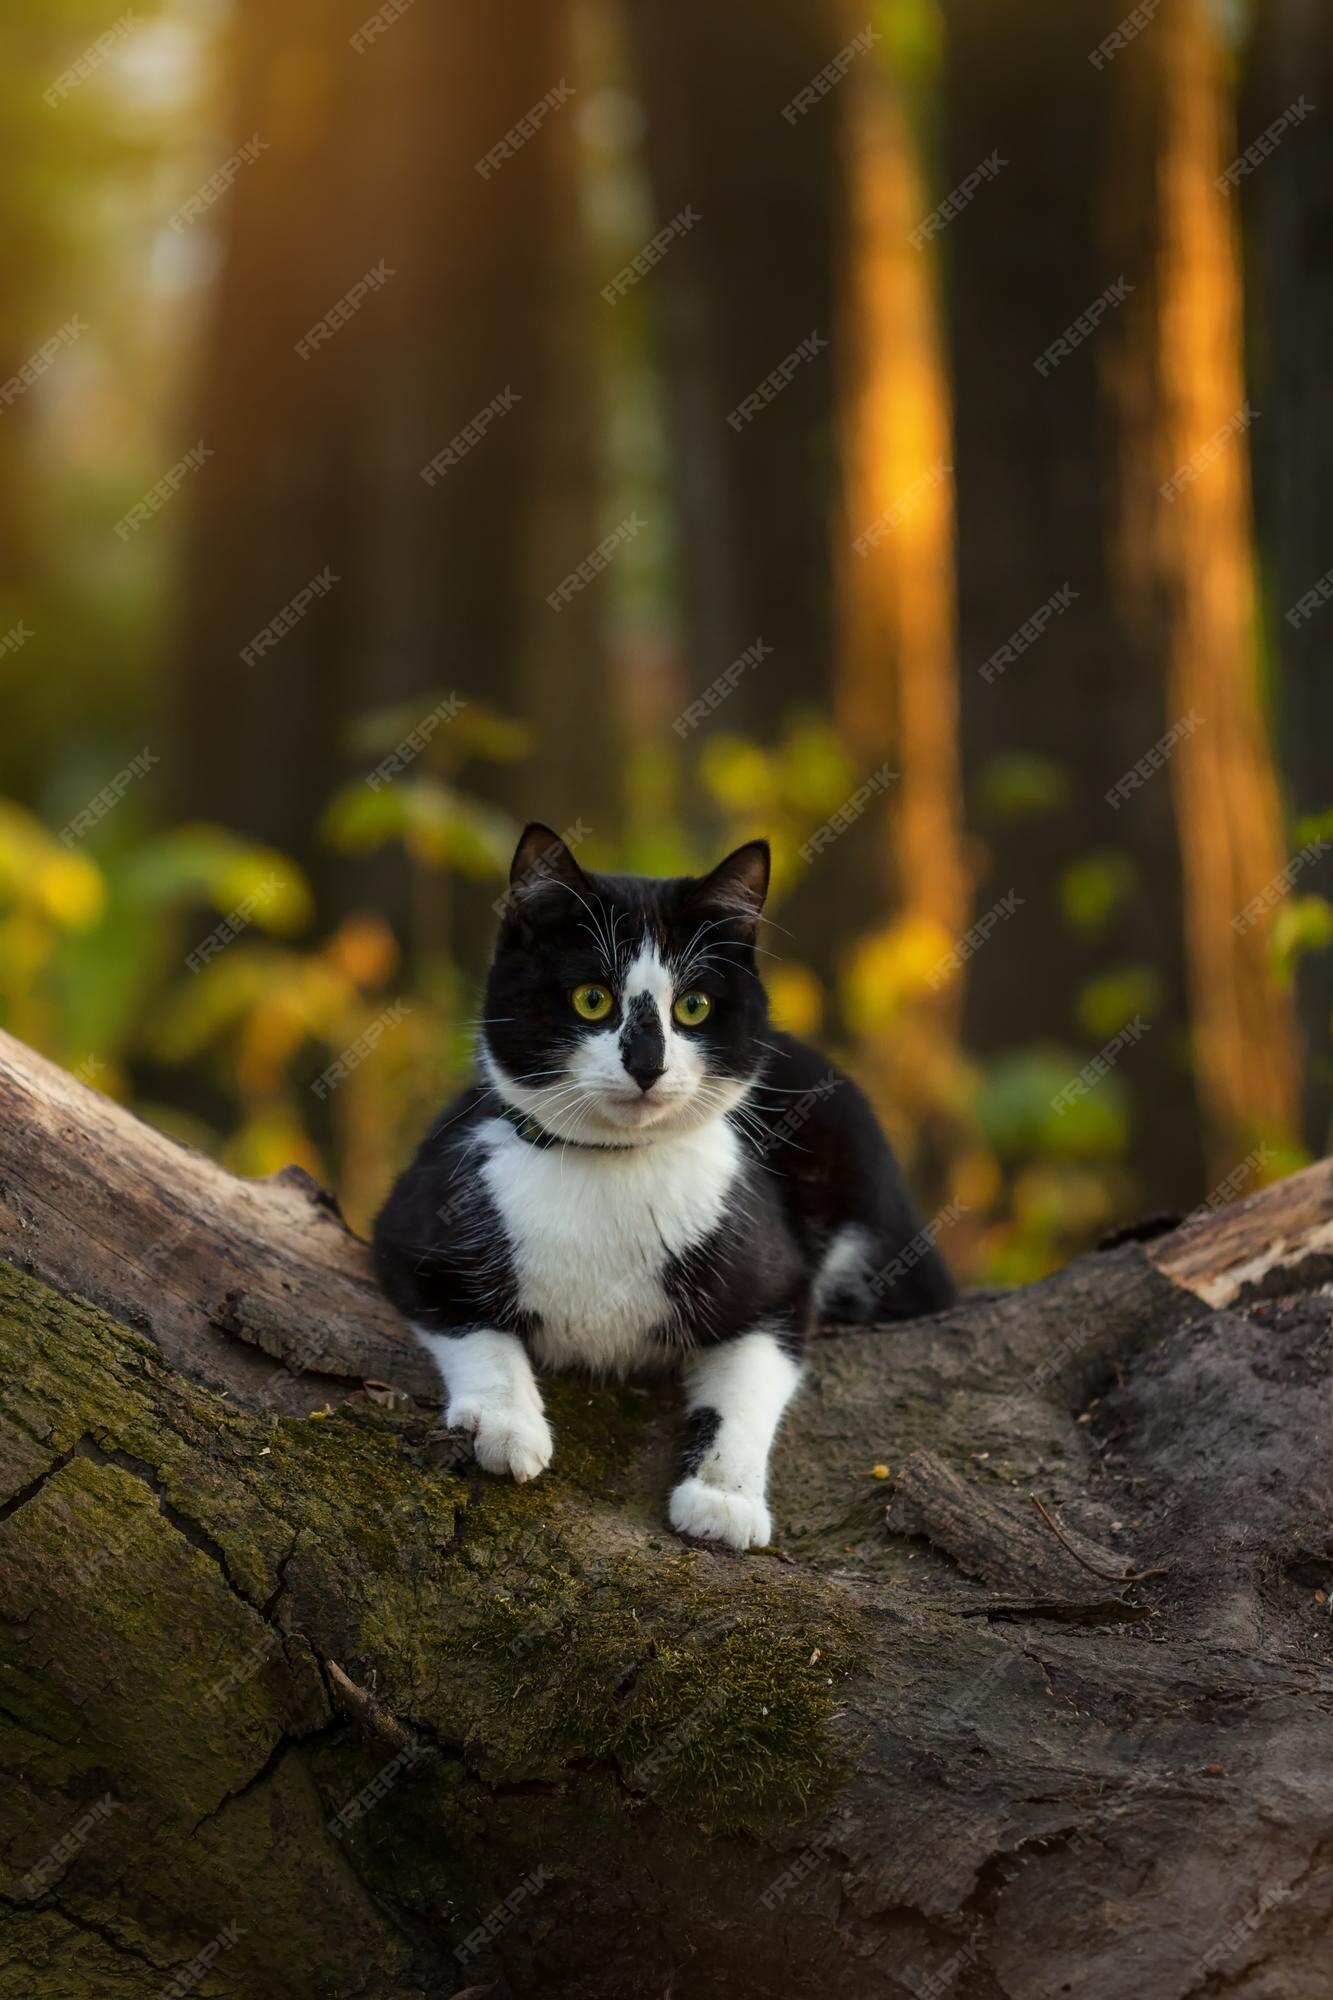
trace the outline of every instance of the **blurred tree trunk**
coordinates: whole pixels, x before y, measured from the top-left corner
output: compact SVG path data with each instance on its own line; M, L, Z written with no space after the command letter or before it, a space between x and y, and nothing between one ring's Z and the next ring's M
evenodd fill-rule
M723 725L771 742L790 707L828 705L831 618L826 539L833 471L834 381L831 349L802 362L774 404L730 423L742 402L812 333L828 342L833 318L839 149L835 100L827 97L789 121L782 112L835 54L843 38L835 8L745 1L721 11L698 0L643 0L628 10L648 117L647 150L659 218L664 223L692 204L700 221L666 253L658 275L691 668L701 689L761 636L773 654L741 678L728 700Z
M606 595L594 588L574 594L556 613L546 600L617 523L598 512L599 444L594 315L605 310L584 248L576 110L571 109L542 132L547 151L538 167L539 229L529 282L544 302L534 386L536 478L527 499L521 643L516 706L533 737L534 763L516 769L504 795L522 819L540 817L562 830L582 819L604 856L621 823L624 714L621 690L612 676L606 640ZM566 20L557 68L575 78L572 21Z
M744 0L721 10L697 0L637 0L627 12L647 115L647 155L659 225L692 205L700 220L669 249L653 280L658 292L682 585L688 693L698 695L759 639L772 651L739 679L707 728L774 744L794 710L827 715L832 706L833 596L829 571L829 519L836 496L836 281L843 216L838 90L782 115L849 39L838 6ZM844 879L851 836L835 857L804 873L783 917L823 973L833 969L838 881ZM741 406L812 335L819 341L771 401L743 413Z
M1272 628L1280 670L1280 746L1293 816L1320 814L1333 806L1333 610L1297 608L1333 563L1333 416L1328 391L1329 356L1333 353L1333 131L1326 108L1333 104L1333 17L1321 0L1273 0L1260 11L1250 73L1253 79L1243 140L1257 134L1302 96L1315 110L1240 187L1250 221L1263 332L1257 400L1266 417L1254 436L1262 482L1258 496L1261 536L1272 564ZM1298 972L1298 994L1306 1057L1302 1136L1314 1152L1333 1143L1333 951L1305 956ZM1292 892L1333 894L1333 865L1324 859L1317 872L1298 877Z
M1048 357L1048 350L1128 271L1095 230L1111 110L1107 75L1088 59L1124 12L1113 0L1081 0L1066 9L1034 9L1024 0L946 0L946 153L935 198L941 199L995 154L1001 163L939 237L948 272L955 389L963 753L971 818L984 838L973 908L982 915L1012 890L1023 906L995 927L968 980L966 1043L985 1056L1042 1043L1089 1052L1107 1038L1078 1012L1089 982L1130 968L1155 974L1150 1033L1121 1074L1136 1115L1129 1154L1143 1200L1176 1207L1198 1196L1201 1168L1193 1090L1179 1051L1186 1009L1178 860L1167 788L1144 791L1131 812L1112 813L1104 792L1161 734L1160 668L1126 648L1114 618L1107 553L1110 525L1097 365L1120 304L1107 304L1097 331ZM1108 887L1105 914L1078 924L1068 912L1069 868L1087 862ZM1069 598L1032 642L1015 635L1061 591ZM1014 638L1013 655L994 658Z
M360 0L276 8L245 0L236 24L236 134L259 133L269 149L240 174L217 211L226 249L200 401L199 431L216 454L196 480L176 683L182 803L312 859L333 908L351 900L357 872L314 849L311 828L335 783L356 771L343 742L349 721L373 708L455 690L521 716L540 689L537 722L578 690L580 720L545 741L542 795L531 808L608 819L613 760L600 756L611 705L585 698L598 667L594 600L585 592L555 617L543 599L597 541L586 424L587 377L574 276L579 210L572 169L576 98L550 108L533 136L481 175L475 165L570 74L569 9L525 4L502 25L478 5L410 11L357 49L367 10ZM271 650L248 666L240 650L326 568L339 580ZM307 360L294 346L371 269L391 274ZM507 389L517 400L430 485L421 470ZM531 780L482 772L468 782L521 808ZM555 778L566 749L579 782Z
M56 52L63 46L57 33L33 36L35 22L23 22L24 54L8 45L4 102L7 138L6 172L0 179L0 258L9 277L0 306L0 385L5 385L7 399L0 407L0 639L21 620L31 621L35 597L45 589L46 541L25 491L31 484L34 458L34 399L21 384L20 370L68 316L51 303L65 274L59 237L48 207L33 202L33 186L44 186L51 169L42 105L25 90L16 104L12 73L37 58L56 76L64 66ZM12 752L14 730L5 728L6 749Z
M1170 754L1168 774L1150 777L1124 810L1126 819L1170 785L1179 830L1194 1058L1211 1170L1225 1173L1256 1139L1286 1141L1295 1134L1296 1053L1292 1010L1265 968L1266 926L1239 928L1232 921L1283 865L1285 853L1276 779L1257 679L1255 601L1236 199L1215 184L1237 149L1218 41L1204 0L1174 0L1115 62L1112 79L1118 103L1107 209L1130 236L1124 261L1137 288L1112 330L1120 345L1111 378L1120 452L1116 549L1118 585L1136 653L1164 677L1165 703L1139 754L1182 718L1197 717L1197 726Z
M101 96L65 84L71 65L106 21L90 26L75 8L12 0L0 21L0 119L5 135L4 170L0 177L0 267L6 273L0 311L0 598L0 636L21 635L0 661L5 707L0 737L0 789L43 813L66 803L53 788L77 759L64 750L57 773L51 750L62 737L126 739L126 679L140 695L140 680L115 633L100 633L95 662L73 675L61 669L88 656L88 586L70 590L68 552L51 533L52 498L70 478L64 435L70 428L67 382L88 375L87 352L105 333L92 316L106 311L108 254L89 209L88 188L103 179L126 200L131 168L149 172Z
M39 643L19 661L7 662L2 679L7 694L41 657L48 635L35 629L36 605L46 600L49 583L44 543L30 499L35 461L31 398L20 396L4 409L0 430L0 638L22 628L25 648L33 638ZM37 799L45 757L35 714L30 721L10 715L0 736L0 790ZM7 287L0 315L0 383L10 383L49 332L35 331L33 303L21 286ZM14 254L25 233L15 227L15 216L0 209L0 255L8 272L23 270L22 256Z
M881 864L848 875L839 913L851 919L845 938L873 922L887 889L894 920L882 940L888 961L902 966L902 981L875 980L883 1012L869 1033L886 1113L941 1163L950 1150L962 991L958 982L932 989L921 977L967 928L968 880L963 848L955 605L951 415L932 260L909 241L929 207L903 93L884 64L869 56L847 78L840 97L850 226L845 254L839 368L845 499L834 518L833 570L839 598L835 705L841 729L862 770L888 763L897 775L885 802L867 815Z

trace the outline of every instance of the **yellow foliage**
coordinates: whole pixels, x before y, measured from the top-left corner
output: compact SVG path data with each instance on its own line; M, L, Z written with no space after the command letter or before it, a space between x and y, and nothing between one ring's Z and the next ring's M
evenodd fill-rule
M55 849L40 860L31 882L31 891L34 899L58 928L74 931L90 928L102 916L105 905L105 885L99 869L87 856Z
M319 1153L305 1132L293 1108L284 1102L262 1106L251 1113L223 1149L223 1162L232 1171L245 1177L264 1178L291 1164L299 1165L319 1180L324 1170Z
M966 1210L985 1213L998 1203L1003 1191L1003 1178L998 1161L993 1152L979 1145L959 1153L954 1163L953 1184L955 1197Z
M782 962L769 969L764 982L768 992L773 1020L777 1027L799 1037L811 1037L818 1033L824 1013L824 991L818 978L810 968L791 962Z
M45 964L49 949L49 933L45 924L29 910L20 909L7 918L0 919L0 962L6 987L20 993L33 983Z
M388 924L378 915L366 913L347 918L325 947L325 955L333 969L363 991L384 985L396 967L400 956L396 941Z
M227 911L253 902L250 920L257 928L274 935L291 936L306 928L313 918L313 900L301 872L284 857L269 849L245 849L229 859L220 873L216 891L218 907Z
M900 919L861 939L850 954L844 981L844 1003L850 1025L856 1033L868 1036L894 1019L908 1000L928 1000L934 997L925 977L951 948L951 941L943 926L924 916L912 915Z
M738 814L760 814L776 804L778 789L778 775L773 759L758 746L738 736L719 734L707 739L701 756L700 769L703 780L725 811Z
M306 1009L301 1004L303 997L299 984L291 989L274 991L260 1000L241 1028L236 1056L236 1079L243 1091L251 1095L277 1090L307 1035Z
M9 901L46 919L59 930L84 930L97 921L105 904L105 887L100 870L88 856L63 846L29 812L9 802L0 802L0 902Z
M1025 1167L1014 1178L1012 1197L1015 1219L1024 1235L1054 1243L1069 1235L1086 1238L1107 1227L1115 1219L1114 1195L1104 1171L1071 1161L1042 1162Z

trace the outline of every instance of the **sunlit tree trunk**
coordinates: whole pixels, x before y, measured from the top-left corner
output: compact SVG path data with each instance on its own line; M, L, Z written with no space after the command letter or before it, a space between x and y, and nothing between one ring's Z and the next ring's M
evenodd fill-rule
M1205 0L1173 0L1116 63L1119 151L1110 179L1110 202L1141 217L1141 260L1121 327L1127 347L1113 388L1120 439L1118 555L1120 582L1137 645L1160 664L1166 690L1160 729L1196 719L1147 788L1170 784L1179 830L1194 1058L1212 1165L1220 1173L1258 1139L1288 1140L1294 1134L1297 1091L1293 1010L1266 970L1266 926L1232 921L1284 865L1285 847L1276 779L1258 683L1248 426L1266 419L1246 407L1236 200L1215 183L1236 152L1234 123L1222 81L1221 52Z
M841 431L846 500L834 519L834 567L839 613L835 698L838 721L860 767L871 771L887 761L897 776L871 822L881 866L855 879L859 905L851 914L865 925L887 899L894 915L880 946L882 1021L872 1041L887 1094L915 1134L947 1153L962 992L961 981L932 987L922 976L967 928L968 881L963 849L955 614L951 415L931 259L909 241L928 208L913 135L899 92L872 57L847 78L843 100L849 229L840 345ZM897 989L883 974L894 963L902 968Z

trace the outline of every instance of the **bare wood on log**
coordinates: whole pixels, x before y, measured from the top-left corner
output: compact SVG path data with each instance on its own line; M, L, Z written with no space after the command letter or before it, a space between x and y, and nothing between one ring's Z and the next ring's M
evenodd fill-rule
M1303 1290L1333 1278L1333 1160L1325 1160L1231 1205L1208 1211L1150 1245L1148 1255L1154 1265L1216 1307L1229 1305L1246 1293L1277 1292L1296 1281Z
M0 1031L0 1238L9 1256L65 1294L87 1297L127 1325L144 1329L172 1362L242 1397L280 1409L316 1407L328 1398L329 1384L317 1378L381 1378L428 1399L439 1400L435 1374L376 1285L364 1245L346 1229L331 1198L295 1167L266 1181L238 1180L208 1158L162 1134Z

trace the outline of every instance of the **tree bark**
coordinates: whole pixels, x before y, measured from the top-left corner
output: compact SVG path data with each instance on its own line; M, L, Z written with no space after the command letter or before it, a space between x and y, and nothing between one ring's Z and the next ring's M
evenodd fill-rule
M699 217L654 273L668 427L688 696L697 697L759 640L771 649L754 670L739 673L725 702L689 742L688 767L713 735L739 735L773 750L796 720L833 710L837 606L830 556L830 522L839 501L837 459L840 371L845 363L840 288L847 220L842 118L836 91L799 106L796 101L864 24L848 29L843 5L744 0L720 10L703 0L646 0L624 12L647 119L645 150L657 222L663 226L689 208ZM877 805L830 869L800 869L782 913L815 970L832 986L850 911L843 893L859 872L848 851L861 851L873 877ZM778 395L771 381L785 365L789 374Z
M724 726L771 744L789 712L815 703L830 679L832 604L827 575L827 524L834 485L829 448L836 420L830 332L836 308L836 254L841 232L838 124L827 102L808 115L782 111L840 49L842 20L829 7L744 5L719 11L696 0L647 0L626 17L649 119L645 143L657 214L664 224L691 206L700 219L660 266L662 345L673 449L672 472L680 521L684 620L695 694L761 636L773 647L760 672L742 674L728 700ZM739 412L743 401L812 333L826 344L795 369L784 391L783 416ZM780 218L779 242L754 225L761 213Z
M1237 921L1283 870L1286 843L1259 669L1249 468L1251 425L1263 417L1246 402L1237 206L1222 177L1238 147L1225 50L1207 0L1177 0L1162 11L1159 34L1136 38L1110 73L1116 111L1106 211L1135 290L1107 333L1109 398L1119 454L1114 536L1117 598L1130 635L1130 655L1164 678L1163 732L1185 725L1167 762L1180 854L1193 1064L1210 1170L1220 1174L1255 1138L1289 1144L1296 1135L1299 1090L1295 1009L1268 969L1267 925ZM1126 800L1123 818L1131 823L1159 783L1156 775Z
M406 918L403 870L331 857L316 838L319 817L336 785L359 774L347 732L367 712L457 691L513 714L546 716L533 691L582 687L602 670L597 612L577 597L556 617L544 600L597 542L584 308L578 305L581 236L572 129L578 100L569 8L523 2L502 21L475 6L405 12L369 43L356 41L368 18L359 0L278 9L249 0L237 12L233 129L244 142L256 131L268 149L236 179L219 211L227 243L198 400L198 432L215 453L192 491L181 631L171 670L180 755L174 779L181 808L270 841L310 866L330 912L372 899ZM612 703L590 703L566 780L546 774L543 808L562 827L580 811L605 834L614 826L614 785L591 777L612 767ZM261 636L311 579L329 571L336 580L273 644ZM482 766L467 785L518 810L519 780ZM487 157L535 104L544 106L533 139L487 167ZM337 305L368 271L378 274L357 309L337 324ZM426 482L423 471L467 432L463 445ZM469 425L510 390L513 406ZM566 81L572 101L543 104Z
M879 946L930 963L947 954L967 928L972 869L964 841L960 754L951 419L933 261L912 244L911 235L930 208L907 92L887 64L872 57L850 70L839 96L849 214L842 266L840 401L844 494L831 531L839 626L835 678L836 715L859 771L893 767L887 800L853 834L865 865L838 865L825 891L835 939L875 933ZM883 994L875 1020L856 1022L866 1048L862 1076L883 1108L895 1107L912 1181L928 1207L946 1199L964 1138L957 1111L962 982L932 987L918 973Z
M1333 804L1328 745L1333 741L1333 688L1325 607L1308 599L1333 559L1327 529L1333 497L1333 449L1324 374L1333 334L1333 133L1326 118L1304 118L1293 134L1302 144L1279 146L1265 162L1265 174L1244 177L1237 193L1248 209L1247 254L1253 258L1265 337L1259 346L1257 403L1273 410L1272 430L1255 436L1261 485L1257 498L1260 534L1273 575L1270 621L1278 678L1279 737L1289 810L1295 820L1326 813ZM1315 0L1277 0L1260 14L1268 33L1256 36L1247 116L1240 143L1249 143L1290 104L1325 105L1333 91L1333 19ZM1297 970L1297 996L1304 1042L1302 1124L1305 1143L1317 1154L1333 1144L1333 951L1304 954ZM1309 858L1291 893L1333 895L1333 865L1325 858L1310 868ZM1290 842L1299 852L1304 836Z
M1323 1994L1333 1892L1329 1642L1333 1162L1154 1240L1121 1242L1020 1293L972 1299L938 1320L823 1337L775 1463L776 1548L749 1558L680 1543L661 1526L670 1432L657 1391L553 1381L556 1468L524 1489L477 1474L462 1439L435 1427L424 1366L373 1291L364 1250L308 1186L236 1183L0 1036L0 1588L5 1612L0 1996L136 2000L198 1988L224 2000L430 2000L467 1991L580 1997L954 1994L970 2000Z

